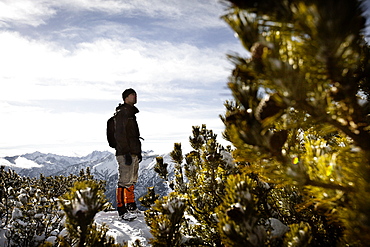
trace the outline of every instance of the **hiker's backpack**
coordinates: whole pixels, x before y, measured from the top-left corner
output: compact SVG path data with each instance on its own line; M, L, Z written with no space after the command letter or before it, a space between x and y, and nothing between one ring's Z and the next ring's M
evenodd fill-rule
M115 133L115 118L116 114L113 115L113 116L108 119L107 124L107 128L106 133L109 146L113 148L116 148L117 142L116 144Z

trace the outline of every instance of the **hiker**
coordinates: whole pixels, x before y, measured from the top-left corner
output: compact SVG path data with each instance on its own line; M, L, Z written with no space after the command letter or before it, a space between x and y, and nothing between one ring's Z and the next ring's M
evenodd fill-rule
M140 111L134 106L137 102L137 94L131 87L122 93L124 104L120 104L116 109L115 122L115 130L114 135L116 143L115 147L116 151L116 158L118 165L118 186L116 192L117 211L118 211L120 217L124 220L132 220L136 218L139 211L135 202L134 187L138 179L138 174L139 164L142 160L140 134L135 114L136 114Z

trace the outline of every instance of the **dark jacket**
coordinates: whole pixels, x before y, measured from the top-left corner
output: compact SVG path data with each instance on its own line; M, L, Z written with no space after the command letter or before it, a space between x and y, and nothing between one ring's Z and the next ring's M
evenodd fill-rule
M128 153L132 154L141 155L141 149L140 134L135 114L139 112L137 108L128 104L123 104L118 106L116 110L115 133L115 138L117 143L116 150L116 156L123 155Z

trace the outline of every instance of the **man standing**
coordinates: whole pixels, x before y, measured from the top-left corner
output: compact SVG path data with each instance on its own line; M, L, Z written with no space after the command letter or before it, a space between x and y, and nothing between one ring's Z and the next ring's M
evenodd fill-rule
M116 109L115 126L115 132L114 136L116 141L116 157L118 165L118 186L116 191L117 209L120 217L124 220L132 220L136 218L138 210L135 201L134 186L138 179L138 174L139 164L142 160L141 149L140 134L135 114L140 111L134 106L137 102L137 94L131 87L122 93L124 104L120 104Z

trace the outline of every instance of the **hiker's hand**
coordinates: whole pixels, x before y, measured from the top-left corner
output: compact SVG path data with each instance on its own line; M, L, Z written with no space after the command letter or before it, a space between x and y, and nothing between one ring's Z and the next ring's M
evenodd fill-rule
M126 153L128 154L125 154L125 164L127 165L131 165L132 163L132 157L130 153Z

